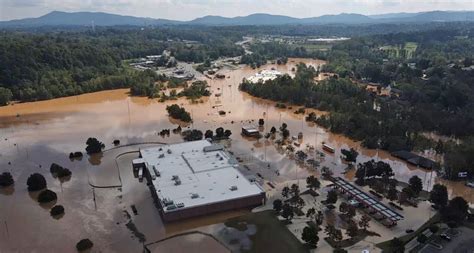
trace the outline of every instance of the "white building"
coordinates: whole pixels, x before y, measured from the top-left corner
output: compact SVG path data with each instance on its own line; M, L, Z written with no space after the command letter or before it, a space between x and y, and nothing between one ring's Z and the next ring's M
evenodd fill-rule
M253 83L264 82L268 80L273 80L277 78L278 76L282 75L282 73L276 70L263 70L252 76L246 79Z
M165 221L170 221L227 210L259 205L265 202L265 193L258 183L251 182L240 173L237 168L238 164L236 160L219 145L213 144L207 140L202 140L191 142L159 146L140 150L141 160L134 160L134 167L138 167L136 163L140 161L148 173L147 178L153 184L152 193L159 204L162 217Z

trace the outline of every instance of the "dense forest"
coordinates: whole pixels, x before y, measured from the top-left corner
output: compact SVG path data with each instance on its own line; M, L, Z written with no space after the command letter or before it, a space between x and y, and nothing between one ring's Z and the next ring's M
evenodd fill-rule
M243 50L240 46L234 45L234 41L240 38L223 32L212 33L198 30L184 29L154 29L150 30L114 29L110 28L96 32L61 32L41 33L5 32L0 39L0 104L5 104L10 100L20 100L25 101L40 100L73 95L107 89L128 87L154 77L151 73L133 71L123 64L122 60L162 53L166 48L178 60L193 62L201 62L207 59L216 59L220 56L237 56L243 54Z
M298 66L295 79L285 75L271 81L257 84L242 82L240 89L256 96L284 102L288 102L332 112L327 116L319 117L316 122L334 132L343 134L360 141L369 148L381 148L391 151L430 148L436 148L437 152L446 152L445 159L448 176L456 176L458 171L472 170L474 148L473 144L474 122L474 72L472 68L474 56L474 29L464 29L436 30L424 32L380 35L357 38L335 44L330 51L320 55L329 61L321 70L337 73L338 77L316 83L312 80L318 71L303 65ZM398 91L399 96L377 96L365 90L367 83L375 83L382 88L390 86ZM461 139L462 144L458 145L454 142L436 143L423 137L422 132L433 132ZM408 53L407 42L417 48ZM390 50L402 51L394 54Z

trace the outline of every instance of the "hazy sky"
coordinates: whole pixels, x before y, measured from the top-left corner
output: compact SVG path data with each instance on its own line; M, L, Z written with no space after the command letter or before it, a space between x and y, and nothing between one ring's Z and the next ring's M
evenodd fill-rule
M37 17L54 10L73 12L78 11L98 11L135 16L184 20L188 20L207 15L218 15L230 17L246 15L254 13L266 13L286 15L297 17L312 17L327 14L337 14L343 12L349 13L374 14L397 12L412 12L436 10L474 10L474 0L0 0L0 20L6 20L29 17Z

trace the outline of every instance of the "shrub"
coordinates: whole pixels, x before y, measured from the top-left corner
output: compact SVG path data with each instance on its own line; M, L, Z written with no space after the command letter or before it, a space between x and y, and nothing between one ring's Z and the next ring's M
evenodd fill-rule
M417 238L417 240L418 242L423 244L427 242L426 241L429 239L423 234L420 234Z
M46 203L57 200L57 194L54 192L48 189L45 189L47 190L41 192L38 197L38 202L41 203Z
M9 172L5 172L1 174L0 175L0 187L6 187L10 186L14 184L14 181L12 176Z
M436 233L439 229L439 227L435 224L434 224L430 226L429 229L432 233Z
M61 205L55 205L50 211L51 216L56 216L64 214L64 207Z
M44 176L38 173L33 173L35 174L30 175L28 179L27 180L28 191L38 191L46 188L47 186L46 180L45 180Z
M79 241L76 245L76 249L79 251L83 251L89 249L93 247L93 244L91 240L87 239L83 239Z

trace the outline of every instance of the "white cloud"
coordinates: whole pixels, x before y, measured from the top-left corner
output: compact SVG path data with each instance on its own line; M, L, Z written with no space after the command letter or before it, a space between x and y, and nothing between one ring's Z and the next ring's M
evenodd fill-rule
M0 20L40 16L54 10L69 11L100 11L128 15L185 20L189 20L206 15L239 16L255 13L268 13L286 15L297 17L308 17L345 12L367 14L374 14L394 12L412 12L436 10L474 10L474 0L346 0L0 0Z

